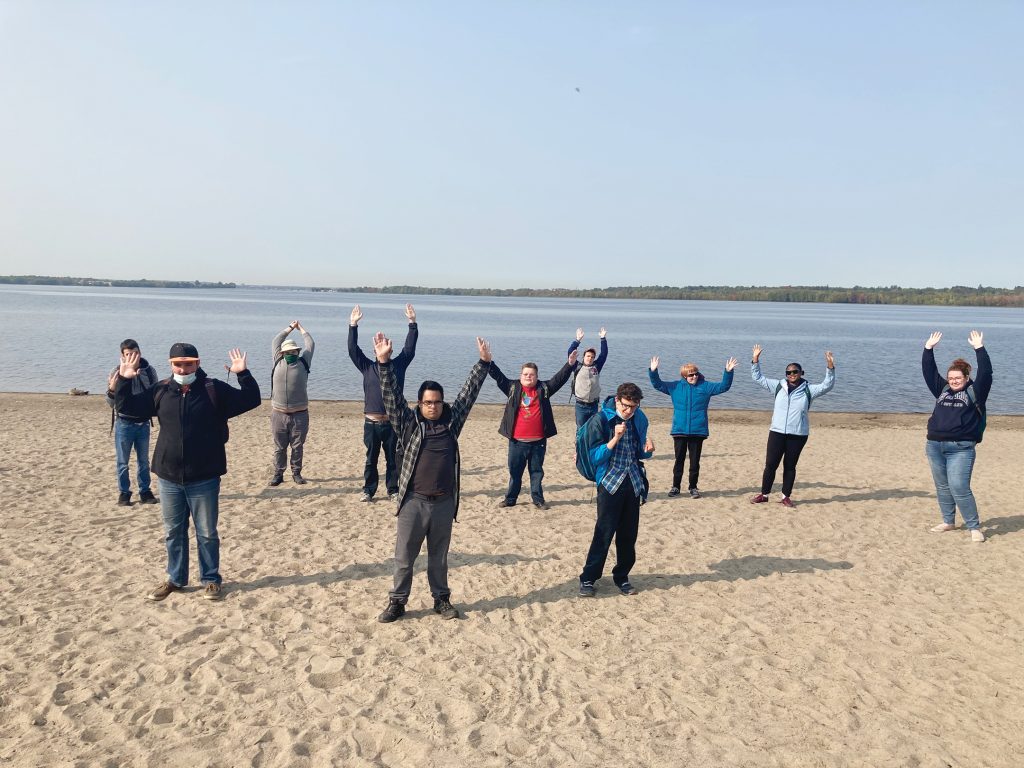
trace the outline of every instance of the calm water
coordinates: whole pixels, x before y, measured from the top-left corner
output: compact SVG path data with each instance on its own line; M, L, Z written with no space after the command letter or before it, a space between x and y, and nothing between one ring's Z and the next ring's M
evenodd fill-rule
M768 376L779 377L788 361L802 362L812 382L824 377L824 349L834 350L837 366L837 387L814 405L816 411L925 412L932 406L919 369L923 341L934 328L946 334L936 353L940 368L958 355L975 362L965 337L972 327L983 331L997 378L988 404L993 413L1024 414L1024 381L1013 366L1024 359L1024 309L1004 309L670 301L388 296L263 289L197 290L0 286L0 320L8 331L9 364L0 369L0 391L60 393L75 387L103 393L106 375L117 360L119 343L126 335L136 339L161 376L168 376L167 351L178 340L196 343L208 373L223 378L228 348L238 346L249 353L249 365L268 397L271 337L295 318L304 324L317 343L310 381L311 398L361 400L361 382L346 352L348 316L353 304L361 304L360 345L370 354L372 332L383 329L400 348L405 336L404 303L411 300L417 311L421 339L407 379L414 388L425 377L439 380L449 394L458 391L476 357L474 335L490 339L497 363L512 378L526 359L538 362L542 379L557 371L577 327L585 328L584 346L597 346L600 326L608 328L609 359L602 376L605 393L622 381L635 380L646 392L645 406L668 406L668 398L651 389L646 375L651 354L660 354L663 378L676 379L681 363L695 361L709 379L717 380L729 355L739 359L733 390L713 400L715 407L768 410L771 396L750 382L750 348L755 341L763 345L762 366ZM479 400L498 403L502 398L493 383L486 383ZM567 388L555 400L567 402Z

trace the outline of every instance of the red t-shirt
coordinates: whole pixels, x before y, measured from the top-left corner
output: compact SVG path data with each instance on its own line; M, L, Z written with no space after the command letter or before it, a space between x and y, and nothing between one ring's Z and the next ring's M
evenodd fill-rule
M532 441L544 439L543 417L538 394L538 388L524 388L518 408L513 431L513 438L517 440Z

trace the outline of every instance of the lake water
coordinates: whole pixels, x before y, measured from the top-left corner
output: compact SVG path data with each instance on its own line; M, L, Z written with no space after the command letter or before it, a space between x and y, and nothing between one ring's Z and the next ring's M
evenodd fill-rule
M168 375L167 351L174 341L190 341L198 347L206 372L224 379L228 348L238 346L249 353L249 366L268 397L271 338L292 320L299 319L316 341L309 393L313 399L362 400L361 379L347 355L347 325L352 305L361 304L360 346L372 355L372 332L383 329L400 349L406 334L405 302L415 304L420 330L419 345L406 379L413 391L424 378L440 380L450 398L458 390L476 358L475 335L489 339L497 362L508 376L516 377L522 361L536 361L543 379L557 372L578 326L585 328L583 347L598 345L598 329L608 328L609 358L601 378L605 395L623 381L635 381L645 390L645 407L669 407L669 399L651 388L646 375L651 355L660 355L663 379L677 379L680 364L695 361L710 380L718 380L728 356L739 359L733 390L712 400L715 407L768 410L771 396L751 382L749 371L751 345L763 345L762 367L767 376L780 377L788 361L801 362L812 382L824 376L824 350L831 349L836 356L837 384L832 393L815 402L815 411L928 412L933 404L920 373L921 348L931 330L942 330L945 336L936 351L940 368L956 357L976 360L965 338L972 327L983 331L996 376L988 407L992 413L1024 414L1024 380L1012 366L1024 360L1024 309L675 301L416 296L328 293L274 289L183 290L0 285L0 319L7 330L8 364L0 368L0 391L60 393L74 387L101 394L123 338L134 337L162 377ZM501 402L501 392L489 381L481 393L480 402ZM567 403L567 387L554 400Z

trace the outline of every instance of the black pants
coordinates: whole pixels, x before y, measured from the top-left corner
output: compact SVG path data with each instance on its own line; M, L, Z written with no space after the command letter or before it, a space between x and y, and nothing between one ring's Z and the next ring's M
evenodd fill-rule
M634 491L631 481L627 476L615 494L611 494L602 485L597 488L597 518L593 537L584 568L580 576L581 582L595 582L601 577L613 536L616 543L616 564L611 572L616 586L626 582L636 559L635 545L638 535L640 500Z
M673 476L672 487L677 488L681 487L681 480L687 451L689 452L690 466L688 475L689 489L694 489L698 487L700 468L700 461L703 442L706 438L700 435L673 435L675 456L675 461L673 467Z
M380 454L383 448L386 466L385 484L388 495L398 492L399 467L396 458L397 439L390 422L375 422L368 420L364 420L364 443L367 449L364 470L364 480L363 491L371 497L376 493L379 483L378 463Z
M766 496L770 493L780 461L783 463L782 494L787 497L791 495L795 481L797 464L801 453L808 439L807 435L797 435L785 434L769 431L765 465L760 492Z

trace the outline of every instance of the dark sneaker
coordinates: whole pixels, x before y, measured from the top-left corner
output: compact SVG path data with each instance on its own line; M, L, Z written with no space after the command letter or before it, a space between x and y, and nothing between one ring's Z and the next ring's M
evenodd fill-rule
M158 504L159 500L156 498L152 492L147 490L148 491L141 491L139 500L141 504Z
M675 497L680 495L680 487L671 487L668 493L668 497Z
M515 506L515 502L510 502L506 499L502 499L498 504L498 508L506 508Z
M541 501L542 502L533 502L533 504L537 509L542 510L549 510L550 506L545 502Z
M779 503L784 507L791 508L795 507L795 503L788 496L782 498Z
M383 623L390 623L395 621L405 613L405 605L396 601L390 601L387 607L378 617L378 622Z
M302 485L308 482L303 478L299 472L293 472L293 481L295 484Z
M754 504L767 502L769 501L768 496L764 494L759 493L750 499L750 503Z
M281 485L283 482L283 475L279 474L275 474L268 483L268 487L275 487Z
M580 584L579 597L596 597L596 589L594 583L595 582L585 581Z
M119 506L131 506L131 492L123 492L119 494L117 505Z
M173 592L180 591L182 588L168 581L165 581L150 593L146 594L146 599L152 601L163 601L167 596Z
M628 582L624 582L624 583L617 585L623 595L634 595L638 593L638 590L632 585Z
M439 614L443 619L455 619L459 617L459 613L457 609L451 605L449 599L445 598L435 599L433 609L435 613Z
M218 601L223 599L223 592L221 584L215 583L208 583L203 592L202 597L207 600Z
M689 493L690 497L694 499L698 499L702 498L702 495L697 488L690 488Z

